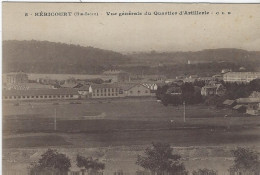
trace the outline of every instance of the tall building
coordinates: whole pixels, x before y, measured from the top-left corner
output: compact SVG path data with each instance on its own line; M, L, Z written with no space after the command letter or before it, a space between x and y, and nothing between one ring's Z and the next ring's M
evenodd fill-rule
M224 82L229 82L244 83L248 83L253 80L256 79L260 78L260 72L229 72L225 74L224 73L223 78Z
M16 84L17 83L27 83L28 81L28 75L26 73L20 72L16 72L14 73L10 73L6 74L6 83Z

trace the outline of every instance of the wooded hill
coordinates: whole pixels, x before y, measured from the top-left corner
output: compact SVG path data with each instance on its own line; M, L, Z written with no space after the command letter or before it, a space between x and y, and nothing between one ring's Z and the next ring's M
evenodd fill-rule
M117 52L90 47L85 47L77 45L68 44L45 41L37 41L33 40L29 41L22 41L10 40L8 41L3 41L3 72L9 72L22 71L30 73L62 73L95 74L101 73L105 70L116 68L134 72L136 71L149 74L156 73L164 73L166 68L169 74L174 71L177 65L178 71L183 71L178 69L181 68L186 69L194 66L207 68L217 67L217 71L222 68L237 68L242 65L250 70L260 71L260 51L248 51L237 49L213 49L194 52L168 52L158 53L158 52L123 54ZM190 60L191 66L186 67L188 60ZM200 67L196 70L200 71ZM203 69L206 73L207 69ZM142 71L150 69L148 71Z

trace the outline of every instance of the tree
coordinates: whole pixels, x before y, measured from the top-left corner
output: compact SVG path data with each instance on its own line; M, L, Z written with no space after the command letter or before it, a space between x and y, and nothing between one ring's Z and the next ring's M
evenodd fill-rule
M40 172L44 172L44 174L50 174L47 172L52 172L66 173L69 169L71 167L71 163L69 158L64 154L56 152L58 151L56 150L48 149L45 153L41 155L41 157L38 162L38 163L32 165L31 172ZM32 174L34 173L30 173Z
M230 168L230 172L235 173L243 173L243 174L247 173L255 175L260 173L260 162L258 157L258 153L252 150L245 148L237 148L237 149L232 151L232 153L235 159L234 158L234 163Z
M206 169L200 169L196 171L194 171L193 170L192 175L217 175L217 172L213 170L211 170L204 168Z
M77 165L79 168L83 168L89 171L92 171L97 172L101 170L104 170L105 166L105 164L98 161L100 160L96 159L91 158L93 157L88 157L88 158L78 155L77 154L76 162L77 160Z
M177 154L172 154L172 149L169 144L159 143L152 143L152 147L150 147L146 148L145 152L145 156L138 155L136 164L144 168L145 169L149 170L158 175L166 174L171 175L183 175L187 174L184 165L180 160L181 156Z

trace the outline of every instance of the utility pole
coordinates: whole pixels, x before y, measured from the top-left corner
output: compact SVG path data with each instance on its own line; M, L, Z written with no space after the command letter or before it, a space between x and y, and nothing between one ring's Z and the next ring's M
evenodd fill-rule
M56 132L56 120L57 114L56 109L55 107L55 111L54 122L54 129Z
M185 111L186 113L185 109L186 111L185 106L185 100L183 103L184 108L183 117L184 122L186 122L186 114Z

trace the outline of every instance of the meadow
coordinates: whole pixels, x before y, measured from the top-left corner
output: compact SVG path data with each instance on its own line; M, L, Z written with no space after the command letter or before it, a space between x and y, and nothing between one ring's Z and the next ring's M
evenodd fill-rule
M3 133L4 137L3 144L7 149L13 141L17 147L26 147L43 146L35 138L35 142L31 141L26 144L19 144L20 142L26 143L26 137L15 140L17 138L9 138L9 136L20 134L41 133L49 133L53 136L58 136L66 138L64 142L69 143L75 146L103 146L142 145L157 141L165 141L177 146L209 145L224 144L255 143L259 142L260 138L259 133L260 118L257 116L254 117L238 113L229 109L219 109L203 105L198 105L186 106L186 118L185 123L183 117L183 106L170 106L166 107L154 100L148 100L139 99L134 100L97 101L83 102L79 104L62 103L58 105L54 105L54 103L21 103L18 107L11 104L4 104L3 127ZM45 136L40 140L44 140L54 146L59 144L59 139L49 139ZM56 130L54 130L54 125L55 111L56 109ZM60 145L66 145L62 141Z

